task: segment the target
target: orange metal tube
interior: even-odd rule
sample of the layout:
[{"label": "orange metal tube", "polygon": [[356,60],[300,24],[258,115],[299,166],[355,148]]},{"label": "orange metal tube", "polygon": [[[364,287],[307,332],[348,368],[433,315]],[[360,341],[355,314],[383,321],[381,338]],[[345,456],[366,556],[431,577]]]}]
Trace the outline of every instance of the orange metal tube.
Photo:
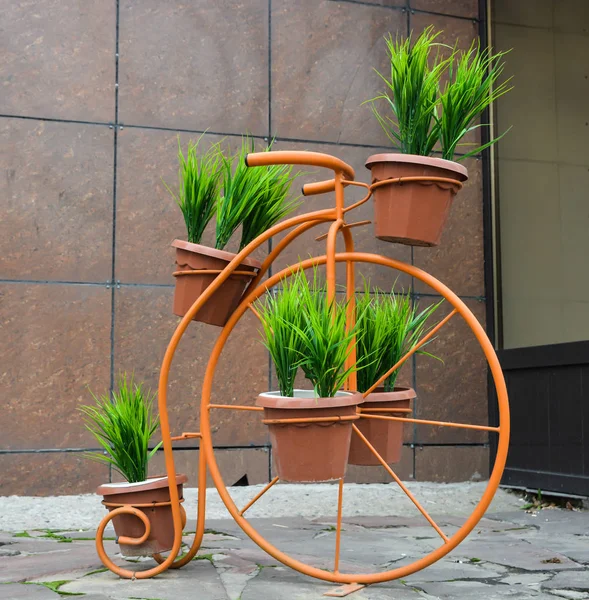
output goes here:
[{"label": "orange metal tube", "polygon": [[[236,255],[226,268],[216,277],[214,281],[195,302],[186,313],[178,325],[168,345],[161,367],[158,388],[158,406],[160,418],[160,429],[163,443],[166,471],[168,478],[175,537],[174,545],[170,553],[163,563],[155,570],[141,571],[141,578],[147,578],[165,570],[172,565],[179,552],[182,542],[182,523],[177,486],[173,484],[175,480],[175,471],[170,427],[167,409],[167,387],[172,360],[178,345],[188,326],[198,311],[219,287],[239,266],[242,260],[271,237],[289,228],[312,220],[333,219],[336,211],[330,210],[324,210],[296,216],[286,220],[270,228]],[[110,565],[105,565],[110,569],[116,567],[118,575],[128,577],[134,576],[129,570],[126,575],[121,575],[122,571],[111,561]],[[205,502],[204,497],[201,504],[204,510]],[[205,494],[199,494],[199,505],[201,498]],[[197,519],[202,519],[200,513]]]},{"label": "orange metal tube", "polygon": [[358,406],[357,411],[362,414],[369,413],[374,413],[378,412],[385,413],[404,413],[408,414],[412,412],[412,408],[363,408],[360,406]]},{"label": "orange metal tube", "polygon": [[[302,194],[305,196],[317,195],[332,192],[335,190],[335,179],[321,181],[305,184],[302,189]],[[364,187],[370,190],[370,185],[362,182],[351,181],[348,179],[344,179],[343,184],[345,186],[351,185],[355,186]]]},{"label": "orange metal tube", "polygon": [[364,413],[360,413],[360,417],[370,419],[395,421],[430,425],[435,426],[449,427],[494,432],[500,432],[500,427],[495,427],[449,422],[445,422],[410,418],[406,417],[401,417],[374,415]]},{"label": "orange metal tube", "polygon": [[343,499],[344,479],[340,478],[339,482],[338,493],[338,507],[337,511],[336,534],[335,554],[334,561],[334,572],[335,574],[339,573],[339,568],[341,544],[342,515],[343,505]]},{"label": "orange metal tube", "polygon": [[420,183],[421,182],[427,185],[428,183],[435,184],[447,184],[451,187],[455,187],[454,194],[456,194],[463,186],[461,181],[450,178],[427,176],[412,176],[410,177],[404,177],[392,178],[378,181],[370,185],[370,189],[373,190],[384,185],[395,184],[400,184],[412,182]]},{"label": "orange metal tube", "polygon": [[353,180],[356,176],[353,168],[342,160],[327,154],[314,152],[300,151],[270,151],[266,152],[251,153],[246,155],[245,162],[248,167],[264,166],[280,164],[317,166],[327,168],[337,172],[343,173],[347,179]]},{"label": "orange metal tube", "polygon": [[240,510],[239,514],[242,515],[260,498],[272,487],[279,481],[279,476],[275,476],[257,495],[255,495],[253,499],[248,502],[244,508]]},{"label": "orange metal tube", "polygon": [[249,308],[252,312],[258,319],[258,320],[262,321],[262,317],[254,306],[250,304],[249,307]]},{"label": "orange metal tube", "polygon": [[351,421],[359,419],[361,415],[356,415],[324,417],[309,417],[293,418],[271,419],[266,419],[262,420],[262,423],[267,424],[278,424],[309,423],[334,422],[347,421]]},{"label": "orange metal tube", "polygon": [[[337,238],[337,234],[344,222],[342,218],[339,218],[332,223],[329,229],[327,240],[327,249],[326,254],[327,258],[326,267],[327,297],[328,304],[335,301],[336,287],[336,263],[335,259]],[[335,310],[335,306],[333,306],[334,312]]]},{"label": "orange metal tube", "polygon": [[[196,275],[218,274],[223,271],[219,269],[199,269],[197,270],[192,270],[176,271],[172,273],[173,277]],[[237,270],[232,272],[232,275],[237,276],[245,276],[254,278],[253,277],[257,274],[252,271],[241,271]]]},{"label": "orange metal tube", "polygon": [[[345,229],[349,229],[361,226],[370,224],[372,222],[369,220],[362,220],[364,221],[360,221],[348,224],[347,223],[342,226],[342,231]],[[325,233],[315,238],[315,241],[322,241],[322,240],[327,238],[328,233]],[[350,250],[345,250],[348,251]]]},{"label": "orange metal tube", "polygon": [[179,441],[189,439],[200,438],[201,436],[200,432],[190,433],[192,432],[183,432],[181,435],[177,436],[172,436],[171,439],[173,441]]},{"label": "orange metal tube", "polygon": [[354,431],[366,445],[371,452],[379,461],[412,502],[423,516],[443,539],[445,543],[449,543],[449,539],[443,532],[427,512],[403,483],[384,460],[373,446],[357,427],[355,424],[353,426]]},{"label": "orange metal tube", "polygon": [[231,405],[215,404],[211,404],[207,407],[210,409],[224,409],[235,410],[250,411],[254,411],[258,412],[264,410],[263,407],[252,406],[240,405]]},{"label": "orange metal tube", "polygon": [[290,232],[281,240],[276,244],[263,262],[262,267],[258,272],[257,276],[250,284],[251,289],[254,289],[260,282],[270,266],[287,246],[306,231],[327,221],[333,220],[333,216],[331,216],[309,221],[297,226],[294,230]]},{"label": "orange metal tube", "polygon": [[[199,452],[199,461],[198,484],[199,493],[197,504],[197,525],[194,538],[190,548],[185,554],[175,560],[169,567],[173,569],[181,568],[192,560],[197,553],[202,543],[205,529],[205,513],[206,493],[200,493],[200,490],[206,490],[206,475],[207,471],[206,462],[206,458],[204,452]],[[157,554],[152,557],[160,564],[165,560],[161,555]],[[181,505],[183,513],[183,529],[186,523],[186,513]]]},{"label": "orange metal tube", "polygon": [[[450,538],[449,542],[414,563],[385,572],[368,574],[336,574],[307,565],[281,552],[261,536],[257,532],[239,512],[224,484],[215,459],[212,443],[208,405],[216,366],[224,346],[231,332],[247,308],[247,304],[255,300],[283,278],[299,270],[321,265],[327,262],[326,256],[305,260],[298,265],[281,270],[255,289],[251,290],[233,314],[219,336],[210,357],[202,388],[201,413],[201,430],[203,434],[201,449],[205,454],[211,476],[224,503],[235,520],[248,536],[269,554],[286,565],[304,574],[328,581],[344,583],[376,583],[403,577],[420,570],[437,561],[458,545],[474,528],[490,504],[500,482],[507,455],[509,440],[509,410],[506,387],[501,368],[493,347],[480,324],[462,300],[446,286],[430,275],[418,268],[392,259],[367,253],[336,253],[336,262],[353,261],[380,265],[406,273],[428,285],[452,304],[461,315],[474,334],[486,357],[496,386],[499,408],[500,428],[496,459],[487,487],[475,509],[462,527]],[[183,331],[182,324],[187,325],[198,309],[198,301],[179,325],[168,347],[160,378],[160,385],[167,383],[167,372],[172,357]],[[208,287],[212,294],[219,284]]]},{"label": "orange metal tube", "polygon": [[441,321],[427,334],[406,354],[382,376],[362,395],[366,398],[371,393],[384,381],[422,346],[430,339],[458,312],[456,308]]},{"label": "orange metal tube", "polygon": [[[118,503],[112,503],[103,501],[101,502],[105,507],[112,508],[119,508],[131,506],[133,508],[151,508],[163,506],[170,506],[171,502],[169,501],[160,502],[144,503],[140,503],[131,505]],[[180,498],[180,503],[184,502],[184,498]]]},{"label": "orange metal tube", "polygon": [[[347,311],[347,317],[346,332],[354,328],[356,322],[355,265],[354,261],[346,261],[346,289]],[[345,365],[346,370],[350,367],[355,367],[357,359],[356,344],[355,335],[350,342],[349,355]],[[344,240],[346,253],[354,253],[354,244],[352,235],[348,226],[341,229]],[[345,389],[357,391],[357,374],[355,370],[349,376],[345,383]]]},{"label": "orange metal tube", "polygon": [[[165,571],[174,559],[169,557],[164,562],[153,568],[143,571],[134,572],[130,570],[119,567],[109,558],[104,549],[104,531],[107,524],[115,517],[122,514],[132,514],[140,519],[146,528],[144,534],[139,538],[130,538],[123,536],[119,537],[119,542],[132,545],[143,543],[149,536],[151,529],[149,518],[141,510],[128,506],[123,506],[110,511],[101,521],[97,529],[96,538],[95,542],[97,553],[101,561],[107,568],[120,577],[130,579],[142,579],[151,577]],[[178,503],[177,507],[179,511],[180,506]]]}]

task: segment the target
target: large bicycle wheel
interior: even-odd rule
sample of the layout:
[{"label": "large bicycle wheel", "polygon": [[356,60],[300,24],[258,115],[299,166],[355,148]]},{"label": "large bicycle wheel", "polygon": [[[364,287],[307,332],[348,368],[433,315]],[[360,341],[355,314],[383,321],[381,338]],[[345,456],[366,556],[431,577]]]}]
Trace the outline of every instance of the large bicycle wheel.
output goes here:
[{"label": "large bicycle wheel", "polygon": [[[384,266],[409,275],[425,283],[448,302],[452,311],[428,332],[428,336],[443,335],[443,328],[452,318],[462,318],[471,331],[484,353],[495,385],[499,411],[499,427],[468,423],[456,423],[404,417],[392,417],[361,414],[360,418],[392,419],[398,421],[438,427],[451,427],[488,432],[499,435],[494,466],[487,486],[480,500],[462,526],[450,536],[446,535],[410,490],[383,459],[379,461],[423,517],[425,524],[429,524],[440,538],[440,545],[426,555],[400,567],[374,572],[353,572],[349,569],[345,572],[340,569],[340,556],[342,524],[342,505],[345,488],[341,479],[338,491],[335,539],[332,568],[320,568],[288,554],[288,548],[277,548],[255,529],[245,516],[246,511],[266,492],[271,493],[271,488],[277,481],[276,477],[245,506],[240,509],[234,502],[219,471],[212,442],[211,421],[218,410],[240,410],[251,418],[261,418],[252,398],[250,406],[239,406],[211,404],[210,399],[216,367],[225,345],[236,324],[254,301],[283,278],[300,269],[309,269],[326,263],[326,256],[310,259],[277,273],[250,293],[240,305],[220,334],[209,361],[203,387],[201,406],[201,447],[206,455],[207,465],[218,492],[233,518],[251,539],[275,559],[304,574],[331,582],[369,584],[387,581],[410,575],[434,563],[459,545],[478,523],[489,506],[499,485],[505,464],[509,440],[509,406],[504,378],[494,350],[483,328],[469,309],[459,297],[441,282],[416,267],[377,255],[358,252],[336,254],[336,262],[369,263]],[[365,443],[369,443],[362,435],[358,428],[354,427],[355,434]]]}]

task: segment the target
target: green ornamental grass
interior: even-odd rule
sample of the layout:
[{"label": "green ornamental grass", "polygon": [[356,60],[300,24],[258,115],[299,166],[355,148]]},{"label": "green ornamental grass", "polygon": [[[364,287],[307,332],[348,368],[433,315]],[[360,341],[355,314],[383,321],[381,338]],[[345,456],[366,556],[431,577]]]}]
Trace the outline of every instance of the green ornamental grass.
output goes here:
[{"label": "green ornamental grass", "polygon": [[[297,200],[287,200],[291,185],[298,174],[292,175],[293,165],[273,165],[265,167],[246,167],[245,158],[248,153],[255,152],[254,140],[247,137],[242,140],[241,151],[234,157],[223,157],[223,193],[218,204],[216,228],[216,249],[223,249],[241,225],[242,233],[239,249],[241,250],[257,237],[291,212],[299,205]],[[272,143],[264,150],[270,151]]]},{"label": "green ornamental grass", "polygon": [[283,280],[281,290],[276,293],[269,291],[264,302],[257,302],[257,310],[260,315],[263,329],[263,342],[269,352],[275,367],[281,395],[293,398],[294,384],[302,353],[302,344],[298,333],[302,327],[301,295],[300,291],[304,283],[300,280],[306,276],[300,271]]},{"label": "green ornamental grass", "polygon": [[[365,392],[409,351],[419,342],[426,330],[426,321],[438,308],[443,301],[430,306],[420,312],[408,294],[392,292],[388,294],[379,290],[371,294],[368,285],[365,285],[364,294],[358,298],[356,307],[357,321],[357,359],[359,367],[357,373],[357,387],[360,392]],[[398,368],[383,383],[384,391],[393,391],[398,374]],[[423,350],[417,351],[422,354],[433,356]]]},{"label": "green ornamental grass", "polygon": [[153,416],[152,411],[154,396],[149,390],[145,391],[141,383],[136,383],[133,377],[123,373],[117,380],[117,390],[113,390],[111,399],[106,393],[100,397],[90,392],[95,402],[93,406],[82,406],[79,410],[83,413],[85,425],[103,449],[105,453],[97,452],[87,454],[91,459],[110,465],[130,483],[145,481],[148,473],[148,462],[161,446],[161,442],[150,451],[149,442],[159,426],[159,418]]},{"label": "green ornamental grass", "polygon": [[357,334],[357,328],[346,329],[347,301],[327,301],[325,285],[318,283],[316,271],[310,284],[304,272],[299,271],[283,281],[281,290],[267,297],[265,303],[259,302],[258,309],[263,325],[264,343],[270,354],[276,370],[280,391],[283,396],[292,397],[297,370],[301,368],[306,377],[312,384],[317,397],[334,397],[356,367],[346,367],[346,362],[350,354],[352,341]]},{"label": "green ornamental grass", "polygon": [[[215,248],[223,250],[241,227],[240,250],[299,206],[298,199],[288,199],[293,181],[302,173],[293,174],[293,165],[276,165],[248,168],[245,163],[247,153],[255,152],[254,140],[248,136],[243,137],[240,151],[234,155],[229,155],[224,152],[219,141],[205,150],[199,149],[204,133],[195,143],[189,142],[185,156],[178,139],[179,182],[177,194],[164,182],[165,186],[181,209],[187,230],[187,241],[197,244],[201,242],[205,230],[215,216]],[[271,151],[272,143],[264,149]]]},{"label": "green ornamental grass", "polygon": [[[493,54],[489,49],[481,49],[480,43],[473,43],[467,52],[440,43],[436,40],[442,32],[435,32],[433,26],[429,26],[414,41],[412,33],[407,39],[389,36],[385,38],[390,62],[390,77],[377,72],[386,86],[386,91],[366,102],[371,103],[374,115],[390,140],[401,153],[430,156],[439,142],[443,158],[450,160],[461,160],[480,152],[497,141],[501,136],[460,156],[455,156],[461,141],[470,131],[489,125],[476,123],[487,107],[498,98],[510,90],[509,79],[499,85],[498,81],[504,70],[503,52]],[[376,106],[383,101],[388,114],[382,114]],[[450,52],[445,59],[440,51],[443,47]],[[448,79],[442,89],[441,81],[445,74]]]},{"label": "green ornamental grass", "polygon": [[187,230],[187,242],[200,244],[205,229],[215,214],[219,197],[219,190],[221,175],[222,154],[219,143],[214,144],[208,149],[199,155],[198,148],[204,134],[194,143],[189,141],[185,157],[178,138],[179,181],[177,195],[163,182],[165,186],[176,201],[182,212]]},{"label": "green ornamental grass", "polygon": [[[440,97],[441,117],[438,121],[439,135],[443,158],[453,161],[461,140],[470,132],[488,125],[475,123],[491,103],[512,89],[509,84],[511,79],[498,84],[505,66],[501,59],[507,52],[500,52],[493,55],[489,49],[481,50],[479,41],[473,43],[468,51],[460,53],[455,50],[453,59],[448,66],[448,81]],[[478,153],[496,142],[507,133],[509,129],[498,137],[455,159],[461,160]]]}]

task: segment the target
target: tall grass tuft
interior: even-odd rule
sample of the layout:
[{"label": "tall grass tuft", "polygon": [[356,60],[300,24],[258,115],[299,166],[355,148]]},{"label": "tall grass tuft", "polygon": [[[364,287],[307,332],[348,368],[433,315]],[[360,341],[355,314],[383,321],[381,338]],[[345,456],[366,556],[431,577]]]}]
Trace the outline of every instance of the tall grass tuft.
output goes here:
[{"label": "tall grass tuft", "polygon": [[[390,140],[401,153],[429,156],[440,143],[444,159],[453,160],[461,140],[471,131],[487,124],[475,124],[488,106],[498,98],[510,90],[509,81],[498,83],[505,66],[502,59],[506,52],[493,53],[488,49],[481,49],[480,43],[473,43],[468,51],[460,51],[457,46],[453,48],[435,41],[442,32],[435,32],[433,26],[429,26],[413,41],[412,34],[405,39],[389,35],[385,38],[390,64],[390,77],[377,72],[387,89],[381,94],[367,101],[371,104],[374,115]],[[481,152],[503,136],[477,147],[457,159],[457,161]],[[389,114],[382,114],[376,106],[383,101]],[[449,50],[449,54],[445,59],[440,52],[441,47]],[[441,81],[446,73],[448,77],[442,89]]]},{"label": "tall grass tuft", "polygon": [[305,284],[300,280],[306,276],[300,271],[281,281],[281,289],[276,293],[269,291],[264,302],[257,302],[257,310],[260,315],[263,328],[263,343],[269,352],[274,364],[281,395],[287,397],[293,397],[295,380],[302,354],[302,346],[299,333],[302,326],[301,295],[301,287]]},{"label": "tall grass tuft", "polygon": [[[393,144],[403,153],[429,156],[432,152],[439,138],[439,126],[437,116],[439,101],[439,83],[441,75],[448,67],[451,58],[442,59],[438,53],[432,57],[432,51],[440,46],[436,41],[441,32],[434,33],[433,26],[429,26],[412,44],[412,34],[406,39],[389,35],[385,39],[390,62],[390,78],[376,71],[388,88],[384,93],[370,100],[374,115]],[[393,117],[383,116],[376,107],[376,100],[384,101]]]},{"label": "tall grass tuft", "polygon": [[[413,303],[410,295],[392,291],[389,295],[379,290],[372,294],[367,284],[363,294],[357,299],[357,358],[359,367],[357,373],[358,391],[365,392],[409,351],[417,344],[426,330],[426,321],[438,308],[443,301],[420,311]],[[398,373],[398,368],[384,381],[384,390],[393,392]],[[418,353],[432,355],[419,349]]]},{"label": "tall grass tuft", "polygon": [[[474,124],[486,108],[500,97],[512,89],[510,85],[511,78],[498,84],[505,66],[501,59],[508,52],[501,52],[494,54],[488,49],[481,50],[479,41],[472,44],[469,50],[460,54],[455,52],[448,69],[449,78],[444,90],[440,97],[441,117],[438,121],[443,158],[453,161],[460,142],[464,136],[478,128],[489,126],[486,124]],[[458,157],[458,161],[478,153],[497,142],[509,129],[500,136]]]},{"label": "tall grass tuft", "polygon": [[[219,201],[216,226],[216,249],[223,249],[241,225],[242,232],[239,250],[241,250],[257,237],[295,209],[298,204],[296,200],[287,200],[292,182],[298,175],[292,176],[292,166],[282,165],[248,168],[245,163],[245,158],[248,153],[256,151],[253,139],[246,137],[242,141],[241,151],[235,157],[223,157],[223,194]],[[270,150],[271,145],[265,149]]]},{"label": "tall grass tuft", "polygon": [[159,418],[153,416],[152,411],[154,396],[149,390],[144,391],[142,384],[134,382],[134,377],[121,374],[117,382],[117,390],[113,390],[111,399],[106,393],[100,397],[90,392],[95,402],[94,406],[83,406],[79,409],[83,414],[86,428],[95,438],[105,452],[87,453],[91,459],[110,465],[130,483],[145,481],[147,477],[148,462],[159,448],[161,442],[149,452],[149,442],[159,426]]},{"label": "tall grass tuft", "polygon": [[179,183],[177,196],[164,181],[164,184],[182,211],[187,230],[187,241],[193,243],[200,243],[205,229],[215,214],[218,202],[221,173],[221,161],[222,155],[219,143],[214,144],[200,156],[197,150],[204,134],[194,143],[189,141],[185,157],[178,139]]},{"label": "tall grass tuft", "polygon": [[300,271],[283,281],[282,288],[273,296],[268,296],[265,303],[259,303],[259,312],[262,319],[265,346],[269,351],[276,370],[281,395],[293,397],[295,378],[299,367],[312,384],[317,397],[334,397],[355,367],[346,367],[346,362],[350,354],[350,343],[358,331],[354,328],[346,332],[346,319],[347,301],[327,302],[325,284],[319,284],[316,271],[310,284],[304,272]]}]

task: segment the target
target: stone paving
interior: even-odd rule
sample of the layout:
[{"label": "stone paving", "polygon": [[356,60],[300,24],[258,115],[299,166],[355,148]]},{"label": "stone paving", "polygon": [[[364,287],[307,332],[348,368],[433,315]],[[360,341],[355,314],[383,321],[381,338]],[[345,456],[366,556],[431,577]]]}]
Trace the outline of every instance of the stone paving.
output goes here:
[{"label": "stone paving", "polygon": [[[103,568],[96,555],[92,530],[65,531],[33,530],[0,534],[0,600],[27,599],[51,600],[75,594],[86,600],[174,600],[191,598],[202,600],[316,600],[338,586],[309,578],[291,570],[269,556],[251,542],[231,519],[207,520],[207,532],[197,558],[183,569],[169,571],[151,580],[122,580]],[[433,600],[438,599],[491,600],[507,598],[547,600],[562,598],[573,600],[589,599],[589,511],[546,509],[530,513],[520,509],[490,514],[482,520],[472,534],[448,556],[429,567],[401,580],[367,587],[349,596],[352,600]],[[341,571],[378,572],[413,562],[439,546],[440,541],[434,530],[417,517],[357,517],[345,517],[342,538]],[[335,536],[332,518],[251,518],[252,524],[270,541],[296,558],[319,567],[332,569]],[[118,564],[139,570],[153,566],[152,558],[133,563],[117,553],[118,548],[112,539],[105,542],[105,548]],[[432,515],[448,536],[456,531],[465,517]],[[194,522],[188,522],[187,531],[194,527]]]}]

